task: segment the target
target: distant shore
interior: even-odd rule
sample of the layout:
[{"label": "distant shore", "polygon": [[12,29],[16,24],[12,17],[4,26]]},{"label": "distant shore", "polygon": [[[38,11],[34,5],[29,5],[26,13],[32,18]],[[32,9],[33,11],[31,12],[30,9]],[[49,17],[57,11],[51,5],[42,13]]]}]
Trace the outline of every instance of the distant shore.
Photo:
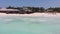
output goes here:
[{"label": "distant shore", "polygon": [[27,14],[12,14],[0,13],[0,16],[43,16],[47,17],[52,16],[60,16],[60,13],[52,14],[54,13],[39,13]]}]

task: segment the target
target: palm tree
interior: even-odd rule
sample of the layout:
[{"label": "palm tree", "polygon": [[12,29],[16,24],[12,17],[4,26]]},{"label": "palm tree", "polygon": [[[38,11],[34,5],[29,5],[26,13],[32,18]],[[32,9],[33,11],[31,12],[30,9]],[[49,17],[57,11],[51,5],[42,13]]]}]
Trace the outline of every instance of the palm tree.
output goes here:
[{"label": "palm tree", "polygon": [[39,8],[40,12],[45,12],[45,8],[41,7]]},{"label": "palm tree", "polygon": [[5,8],[9,9],[14,9],[16,7],[9,6]]}]

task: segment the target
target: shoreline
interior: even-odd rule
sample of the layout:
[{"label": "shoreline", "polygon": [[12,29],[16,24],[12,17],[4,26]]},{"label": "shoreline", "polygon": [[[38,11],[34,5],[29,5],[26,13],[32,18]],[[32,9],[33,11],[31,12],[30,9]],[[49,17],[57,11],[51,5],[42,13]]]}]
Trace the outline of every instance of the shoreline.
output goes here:
[{"label": "shoreline", "polygon": [[47,17],[52,16],[58,16],[56,17],[60,16],[60,13],[52,14],[54,13],[39,13],[27,14],[12,14],[0,13],[0,16],[43,16]]}]

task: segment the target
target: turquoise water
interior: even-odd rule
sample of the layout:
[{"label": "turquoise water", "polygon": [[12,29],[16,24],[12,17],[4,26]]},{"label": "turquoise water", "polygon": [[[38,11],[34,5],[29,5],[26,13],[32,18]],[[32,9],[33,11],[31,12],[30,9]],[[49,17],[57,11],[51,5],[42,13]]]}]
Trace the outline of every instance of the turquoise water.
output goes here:
[{"label": "turquoise water", "polygon": [[4,17],[0,16],[0,34],[60,34],[60,17],[26,17],[14,16],[8,16]]}]

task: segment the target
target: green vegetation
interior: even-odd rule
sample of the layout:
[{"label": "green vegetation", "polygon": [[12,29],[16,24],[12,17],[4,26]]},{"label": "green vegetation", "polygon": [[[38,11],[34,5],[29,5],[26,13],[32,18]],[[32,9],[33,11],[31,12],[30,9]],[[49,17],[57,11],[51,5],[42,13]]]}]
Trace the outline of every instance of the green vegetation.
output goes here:
[{"label": "green vegetation", "polygon": [[49,7],[51,8],[46,9],[42,7],[14,7],[10,6],[5,8],[10,9],[17,9],[21,11],[20,13],[23,14],[28,13],[26,14],[35,13],[37,12],[38,13],[43,13],[47,12],[52,13],[60,13],[60,8],[58,7],[53,7],[55,8]]}]

